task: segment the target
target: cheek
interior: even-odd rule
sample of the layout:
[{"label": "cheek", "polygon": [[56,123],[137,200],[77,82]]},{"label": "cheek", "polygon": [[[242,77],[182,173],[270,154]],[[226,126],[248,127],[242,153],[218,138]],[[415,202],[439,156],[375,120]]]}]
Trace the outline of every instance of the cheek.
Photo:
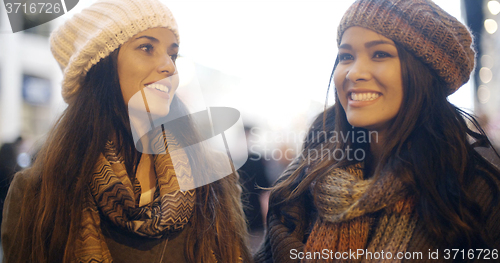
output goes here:
[{"label": "cheek", "polygon": [[121,60],[122,61],[118,60],[118,66],[117,68],[120,86],[125,104],[127,104],[131,97],[139,91],[140,91],[140,85],[143,78],[141,72],[141,67],[137,66],[137,62],[133,61],[125,57]]},{"label": "cheek", "polygon": [[119,81],[120,87],[123,97],[125,104],[128,104],[129,99],[133,96],[134,92],[132,91],[132,87],[130,78],[130,74],[127,72],[127,68],[121,67],[119,67],[118,72]]},{"label": "cheek", "polygon": [[395,102],[395,104],[399,105],[402,103],[404,90],[403,92],[403,84],[401,71],[399,67],[395,67],[392,71],[388,71],[392,73],[386,78],[387,80],[388,85],[391,85],[391,90],[390,94],[391,94],[393,98],[392,98]]}]

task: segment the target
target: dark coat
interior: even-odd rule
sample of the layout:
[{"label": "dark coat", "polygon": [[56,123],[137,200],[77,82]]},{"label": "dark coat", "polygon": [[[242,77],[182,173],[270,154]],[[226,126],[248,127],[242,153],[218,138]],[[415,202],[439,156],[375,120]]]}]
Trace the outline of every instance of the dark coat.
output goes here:
[{"label": "dark coat", "polygon": [[[138,236],[124,231],[114,226],[105,218],[101,216],[101,228],[112,257],[115,263],[158,263],[163,251],[163,261],[160,263],[178,263],[187,262],[184,254],[186,238],[188,234],[193,228],[188,223],[182,231],[170,236],[169,239],[156,239]],[[9,189],[5,203],[3,214],[3,220],[1,228],[1,241],[4,253],[4,258],[6,263],[10,262],[9,256],[19,247],[13,243],[13,238],[19,218],[21,210],[21,204],[25,192],[29,191],[33,191],[37,181],[34,177],[25,172],[19,172],[15,176]]]}]

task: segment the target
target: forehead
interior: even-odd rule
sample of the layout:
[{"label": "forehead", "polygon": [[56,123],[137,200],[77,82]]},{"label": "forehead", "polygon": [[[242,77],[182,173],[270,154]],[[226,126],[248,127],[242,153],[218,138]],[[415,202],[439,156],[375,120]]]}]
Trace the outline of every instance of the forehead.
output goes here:
[{"label": "forehead", "polygon": [[168,45],[169,46],[173,44],[177,44],[178,46],[178,41],[176,36],[175,35],[170,29],[163,27],[158,27],[156,28],[151,28],[143,31],[137,34],[131,38],[128,42],[132,42],[141,39],[148,39],[152,40],[156,39],[157,41],[162,42]]},{"label": "forehead", "polygon": [[372,30],[363,27],[355,26],[347,29],[342,36],[342,38],[340,44],[341,45],[345,43],[351,44],[360,43],[364,43],[372,41],[380,41],[387,42],[393,44],[394,44],[394,41]]}]

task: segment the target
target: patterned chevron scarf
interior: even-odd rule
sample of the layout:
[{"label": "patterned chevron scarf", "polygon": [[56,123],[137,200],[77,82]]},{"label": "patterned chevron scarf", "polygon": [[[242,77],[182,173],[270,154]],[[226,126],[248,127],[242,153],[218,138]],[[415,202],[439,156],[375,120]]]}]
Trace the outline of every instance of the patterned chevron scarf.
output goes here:
[{"label": "patterned chevron scarf", "polygon": [[[180,149],[175,138],[167,131],[161,138],[166,137],[165,141],[160,139],[156,140],[156,144],[169,142],[168,147],[170,153],[175,154],[175,158],[168,153],[154,155],[154,166],[157,177],[157,188],[154,199],[150,206],[138,207],[141,189],[137,179],[131,181],[126,172],[122,157],[116,154],[116,150],[112,142],[107,143],[104,154],[99,157],[84,205],[82,227],[76,241],[75,262],[113,262],[100,227],[100,212],[108,220],[124,230],[142,236],[147,236],[153,238],[161,238],[173,232],[181,230],[189,220],[192,214],[195,200],[195,190],[185,191],[179,191],[179,180],[192,180],[190,167],[186,153],[176,149]],[[173,164],[173,160],[182,160]],[[176,175],[175,171],[184,171]]]},{"label": "patterned chevron scarf", "polygon": [[[377,257],[377,262],[400,262],[394,259],[399,251],[404,253],[414,230],[417,221],[413,198],[409,197],[402,182],[391,173],[384,173],[376,182],[372,179],[363,180],[362,164],[356,164],[345,169],[336,169],[331,173],[317,181],[313,193],[315,205],[318,209],[319,217],[315,224],[304,248],[304,252],[321,253],[323,249],[329,249],[330,255],[334,255],[334,259],[315,258],[303,260],[303,262],[331,262],[340,261],[335,259],[335,253],[339,254],[343,252],[362,250],[374,254],[383,250],[386,255],[390,252],[394,258],[383,260]],[[376,258],[362,257],[356,258],[349,258],[347,262],[370,262]],[[380,213],[377,221],[372,213],[376,212]]]}]

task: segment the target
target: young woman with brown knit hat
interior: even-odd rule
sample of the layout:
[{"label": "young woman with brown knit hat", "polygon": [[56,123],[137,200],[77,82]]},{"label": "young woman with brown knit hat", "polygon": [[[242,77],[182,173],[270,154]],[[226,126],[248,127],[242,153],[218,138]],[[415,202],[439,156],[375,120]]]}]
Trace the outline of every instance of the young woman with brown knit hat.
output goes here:
[{"label": "young woman with brown knit hat", "polygon": [[[240,201],[241,192],[236,174],[232,174],[212,183],[200,186],[195,175],[207,175],[219,169],[208,152],[196,151],[191,146],[201,141],[185,108],[175,93],[178,83],[175,61],[179,46],[179,36],[176,23],[169,9],[157,0],[100,0],[67,21],[51,35],[50,41],[52,53],[64,72],[62,94],[68,106],[55,125],[32,167],[16,175],[11,185],[4,209],[2,227],[2,242],[5,262],[206,262],[250,262],[251,258],[245,244],[246,228]],[[151,124],[151,130],[142,131],[144,123]],[[185,185],[197,185],[186,191]],[[162,125],[172,122],[176,125]]]},{"label": "young woman with brown knit hat", "polygon": [[439,262],[447,260],[466,261],[489,259],[493,262],[498,260],[500,245],[500,214],[499,195],[500,171],[476,151],[477,147],[492,147],[490,142],[473,117],[448,102],[447,97],[467,82],[474,67],[475,54],[471,35],[466,27],[429,0],[357,0],[345,13],[338,28],[338,55],[332,76],[336,91],[336,103],[315,119],[304,144],[302,153],[288,168],[271,192],[265,241],[255,257],[256,262],[325,262],[344,261],[353,262],[378,261],[396,262],[417,260]]}]

